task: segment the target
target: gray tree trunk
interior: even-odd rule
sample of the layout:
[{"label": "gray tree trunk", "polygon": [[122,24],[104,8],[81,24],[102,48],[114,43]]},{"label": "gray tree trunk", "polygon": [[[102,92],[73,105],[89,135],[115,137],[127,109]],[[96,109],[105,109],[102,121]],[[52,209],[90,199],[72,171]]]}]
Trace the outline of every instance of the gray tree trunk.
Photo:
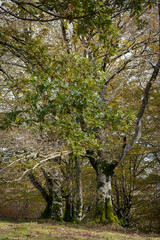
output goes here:
[{"label": "gray tree trunk", "polygon": [[59,169],[58,168],[54,168],[53,170],[52,168],[52,182],[53,186],[52,191],[53,196],[52,205],[52,213],[51,218],[57,221],[63,221],[63,205],[62,200],[61,183],[61,174]]},{"label": "gray tree trunk", "polygon": [[96,208],[95,221],[99,223],[117,223],[118,221],[117,217],[114,216],[113,211],[111,197],[111,175],[109,171],[107,172],[105,172],[104,168],[105,167],[100,164],[98,164],[97,169],[97,201]]},{"label": "gray tree trunk", "polygon": [[111,180],[113,173],[114,169],[116,166],[116,164],[112,163],[107,163],[106,160],[98,159],[98,161],[95,155],[94,157],[94,153],[95,152],[87,150],[87,155],[89,159],[91,164],[95,170],[97,175],[97,200],[95,216],[95,222],[100,223],[118,223],[118,220],[116,216],[114,216],[113,211],[113,209],[111,199]]},{"label": "gray tree trunk", "polygon": [[75,159],[76,175],[76,205],[75,216],[74,220],[77,222],[81,222],[83,213],[83,200],[82,187],[81,170],[81,161],[80,157],[76,157]]},{"label": "gray tree trunk", "polygon": [[76,194],[77,198],[76,209],[76,222],[81,222],[83,213],[83,200],[82,187],[82,183],[81,168],[81,161],[80,157],[78,157],[75,159],[76,163]]}]

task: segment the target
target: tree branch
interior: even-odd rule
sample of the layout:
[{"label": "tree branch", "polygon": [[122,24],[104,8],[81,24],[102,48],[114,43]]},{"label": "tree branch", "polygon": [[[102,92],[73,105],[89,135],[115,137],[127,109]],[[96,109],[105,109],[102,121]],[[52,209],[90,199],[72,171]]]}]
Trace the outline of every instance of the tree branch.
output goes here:
[{"label": "tree branch", "polygon": [[120,67],[116,72],[117,73],[115,73],[105,82],[105,86],[107,86],[112,79],[123,70],[125,69],[126,65],[132,61],[133,60],[129,59],[123,64],[124,65]]},{"label": "tree branch", "polygon": [[155,81],[158,75],[160,67],[160,58],[159,58],[157,63],[155,67],[154,68],[152,75],[147,84],[145,89],[144,94],[139,111],[136,118],[137,119],[135,125],[135,131],[134,135],[131,140],[122,151],[121,155],[118,158],[119,161],[124,158],[124,157],[133,147],[138,141],[141,135],[141,120],[144,114],[146,107],[148,103],[150,92],[153,82]]},{"label": "tree branch", "polygon": [[157,78],[160,68],[160,0],[158,0],[158,6],[159,24],[159,43],[158,60],[156,66],[152,67],[154,68],[152,75],[149,80],[145,88],[144,93],[144,94],[139,111],[136,118],[135,128],[135,132],[130,142],[123,148],[122,152],[118,158],[117,165],[119,161],[123,159],[125,155],[129,152],[138,141],[141,135],[141,120],[143,116],[148,103],[149,98],[150,94],[150,92],[152,85],[155,81]]},{"label": "tree branch", "polygon": [[41,183],[36,179],[32,172],[31,171],[28,175],[28,176],[30,180],[34,186],[34,187],[38,189],[46,201],[47,203],[49,200],[49,196],[46,191],[44,187],[42,187]]},{"label": "tree branch", "polygon": [[[41,165],[52,159],[54,159],[61,156],[62,157],[67,155],[70,154],[70,151],[64,151],[62,152],[57,152],[52,155],[51,155],[46,158],[42,160],[33,167],[29,169],[26,170],[22,175],[22,176],[14,180],[10,181],[5,181],[8,183],[12,182],[16,182],[20,181],[31,172]],[[3,170],[2,168],[1,173]]]}]

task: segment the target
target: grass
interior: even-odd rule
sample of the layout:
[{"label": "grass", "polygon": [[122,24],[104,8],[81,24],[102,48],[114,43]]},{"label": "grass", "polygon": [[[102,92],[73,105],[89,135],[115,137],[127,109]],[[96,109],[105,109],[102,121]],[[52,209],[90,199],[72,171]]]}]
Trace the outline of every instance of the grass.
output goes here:
[{"label": "grass", "polygon": [[32,239],[43,240],[73,240],[87,240],[91,239],[96,240],[160,240],[160,237],[155,237],[147,235],[131,234],[122,232],[122,230],[117,230],[112,227],[97,225],[88,226],[82,225],[64,224],[60,224],[50,221],[46,222],[46,221],[31,222],[27,221],[25,222],[19,221],[6,221],[0,220],[0,240],[28,240]]}]

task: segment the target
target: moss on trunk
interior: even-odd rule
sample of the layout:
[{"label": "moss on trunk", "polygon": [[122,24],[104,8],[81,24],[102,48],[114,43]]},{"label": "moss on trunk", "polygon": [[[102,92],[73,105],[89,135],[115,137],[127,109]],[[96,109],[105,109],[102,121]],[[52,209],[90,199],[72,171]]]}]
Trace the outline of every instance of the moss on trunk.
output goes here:
[{"label": "moss on trunk", "polygon": [[56,196],[52,203],[52,216],[51,216],[54,220],[63,222],[63,218],[62,207],[62,198],[57,196]]},{"label": "moss on trunk", "polygon": [[74,220],[76,223],[80,223],[82,219],[83,211],[83,202],[82,187],[81,170],[81,158],[79,157],[75,157],[75,161],[76,173],[76,207],[75,211]]},{"label": "moss on trunk", "polygon": [[107,198],[105,204],[105,216],[107,223],[116,224],[118,224],[118,218],[114,215],[113,210],[112,204],[111,203],[111,199],[109,198]]},{"label": "moss on trunk", "polygon": [[97,223],[101,223],[105,224],[106,223],[105,212],[105,201],[102,201],[98,203],[96,208],[95,221]]},{"label": "moss on trunk", "polygon": [[112,206],[110,198],[109,198],[107,199],[105,200],[107,201],[103,201],[100,203],[99,204],[96,209],[95,220],[96,223],[109,224],[118,224],[118,218],[114,215]]},{"label": "moss on trunk", "polygon": [[77,202],[74,216],[72,220],[73,223],[80,223],[82,218],[82,215],[83,207],[81,202]]}]

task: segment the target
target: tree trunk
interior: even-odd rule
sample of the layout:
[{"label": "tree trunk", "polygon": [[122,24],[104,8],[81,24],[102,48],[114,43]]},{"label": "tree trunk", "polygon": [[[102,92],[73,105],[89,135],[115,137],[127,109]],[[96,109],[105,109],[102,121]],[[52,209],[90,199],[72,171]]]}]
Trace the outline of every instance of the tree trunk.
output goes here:
[{"label": "tree trunk", "polygon": [[67,175],[70,180],[70,184],[68,184],[67,189],[67,193],[69,193],[65,196],[62,197],[65,198],[65,204],[64,221],[67,222],[72,222],[74,221],[75,213],[75,176],[74,167],[73,162],[74,164],[73,158],[73,154],[72,151],[69,155],[69,164],[67,170]]},{"label": "tree trunk", "polygon": [[46,218],[47,219],[51,218],[52,212],[52,200],[51,202],[47,202],[47,205],[45,209],[41,215],[42,218]]},{"label": "tree trunk", "polygon": [[104,169],[101,164],[98,164],[97,169],[97,201],[96,208],[95,221],[99,223],[117,223],[118,221],[117,217],[114,216],[113,211],[111,197],[111,176],[108,171],[108,173],[104,171]]},{"label": "tree trunk", "polygon": [[52,192],[53,196],[52,203],[52,213],[51,218],[57,221],[63,221],[63,205],[62,200],[61,183],[61,176],[60,172],[58,168],[54,168],[53,170],[52,168],[52,185],[53,183]]},{"label": "tree trunk", "polygon": [[52,202],[53,198],[52,189],[53,187],[51,174],[50,176],[49,171],[43,168],[41,168],[41,170],[45,178],[47,188],[48,192],[47,190],[48,194],[47,205],[44,211],[41,216],[43,217],[41,218],[51,218],[52,212]]},{"label": "tree trunk", "polygon": [[43,218],[49,218],[51,217],[52,209],[52,196],[51,192],[49,195],[47,192],[47,191],[36,178],[32,172],[31,171],[28,175],[29,178],[32,183],[36,189],[38,189],[42,195],[45,200],[46,200],[47,204],[47,205],[44,211],[41,216]]},{"label": "tree trunk", "polygon": [[[87,150],[87,156],[89,159],[92,166],[95,170],[97,175],[97,200],[95,218],[95,222],[100,223],[118,223],[118,218],[113,214],[113,210],[111,198],[111,180],[113,173],[114,169],[116,166],[116,164],[114,163],[107,163],[107,161],[106,160],[96,159],[97,156],[95,155],[93,151]],[[99,156],[103,157],[102,153],[99,153]]]},{"label": "tree trunk", "polygon": [[71,196],[71,194],[66,197],[65,198],[66,206],[65,206],[64,221],[67,222],[71,222],[73,218],[74,214],[74,209],[73,202]]},{"label": "tree trunk", "polygon": [[63,216],[62,201],[61,182],[61,174],[58,168],[55,168],[51,170],[47,170],[42,168],[43,169],[41,169],[45,178],[47,187],[48,189],[46,190],[36,178],[32,172],[29,173],[28,176],[33,185],[38,189],[47,203],[47,205],[44,211],[41,216],[44,218],[51,218],[57,221],[63,221]]},{"label": "tree trunk", "polygon": [[81,222],[83,213],[83,202],[82,187],[81,170],[81,161],[80,157],[76,157],[75,159],[76,175],[76,204],[75,215],[74,219],[77,223]]}]

